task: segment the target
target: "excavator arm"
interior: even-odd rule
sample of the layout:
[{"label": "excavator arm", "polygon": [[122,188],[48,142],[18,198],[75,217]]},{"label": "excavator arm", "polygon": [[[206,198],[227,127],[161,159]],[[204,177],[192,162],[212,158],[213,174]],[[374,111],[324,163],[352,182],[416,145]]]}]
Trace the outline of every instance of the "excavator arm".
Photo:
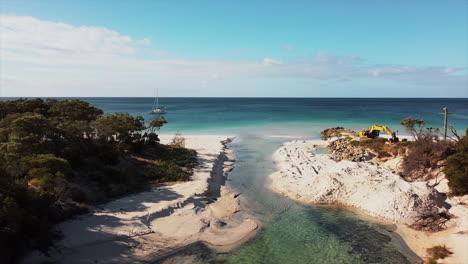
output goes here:
[{"label": "excavator arm", "polygon": [[395,136],[397,135],[393,132],[386,126],[384,126],[374,125],[370,127],[370,129],[365,131],[361,131],[359,134],[360,137],[365,138],[374,138],[379,136],[380,131],[383,131],[392,136],[392,137],[390,140],[390,142],[397,142],[400,140]]},{"label": "excavator arm", "polygon": [[385,131],[387,134],[392,135],[393,132],[386,126],[373,125],[370,129],[370,133],[372,133],[374,131]]},{"label": "excavator arm", "polygon": [[382,126],[382,129],[388,134],[393,136],[395,134],[386,126]]}]

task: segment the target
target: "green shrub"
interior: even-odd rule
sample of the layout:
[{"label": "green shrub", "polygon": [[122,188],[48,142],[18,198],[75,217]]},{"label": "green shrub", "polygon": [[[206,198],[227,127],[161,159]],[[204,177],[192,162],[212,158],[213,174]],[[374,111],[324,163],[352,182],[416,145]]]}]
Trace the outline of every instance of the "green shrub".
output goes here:
[{"label": "green shrub", "polygon": [[151,180],[155,180],[159,182],[164,181],[185,181],[189,180],[189,179],[192,174],[192,170],[182,167],[178,166],[175,162],[171,161],[161,161],[157,164],[151,166],[150,172],[150,176]]},{"label": "green shrub", "polygon": [[192,168],[198,164],[197,155],[196,151],[191,149],[186,148],[173,145],[166,145],[158,144],[156,148],[151,149],[151,151],[146,151],[146,156],[153,160],[168,161],[172,161],[176,164],[180,166]]},{"label": "green shrub", "polygon": [[46,194],[40,194],[27,188],[25,184],[14,181],[10,175],[0,172],[0,254],[4,263],[14,263],[18,261],[18,257],[22,255],[22,252],[30,248],[42,250],[46,250],[51,243],[53,239],[57,238],[57,233],[51,228],[57,220],[50,208],[54,201],[53,197]]},{"label": "green shrub", "polygon": [[405,128],[413,137],[418,138],[421,133],[422,133],[425,123],[423,120],[422,120],[409,117],[404,119],[400,122],[401,125],[405,127]]},{"label": "green shrub", "polygon": [[376,153],[379,158],[389,157],[392,156],[389,152],[389,148],[391,148],[386,145],[387,140],[384,138],[376,138],[372,139],[368,139],[357,141],[351,141],[351,144],[356,147],[362,147],[367,148]]},{"label": "green shrub", "polygon": [[466,135],[460,139],[456,147],[456,153],[447,158],[447,164],[445,170],[446,177],[449,181],[448,184],[452,191],[456,195],[463,195],[468,194],[468,128],[467,131],[467,135]]},{"label": "green shrub", "polygon": [[51,117],[59,122],[72,121],[91,121],[95,120],[103,114],[102,110],[92,106],[87,102],[75,99],[71,100],[58,100],[50,99],[46,102],[52,106],[48,112]]},{"label": "green shrub", "polygon": [[361,142],[361,146],[367,147],[371,149],[381,149],[386,145],[387,139],[383,138],[376,138],[374,139],[370,139],[362,140]]},{"label": "green shrub", "polygon": [[174,161],[174,163],[180,166],[193,167],[197,165],[197,159],[196,152],[197,151],[177,146],[168,146],[165,159]]},{"label": "green shrub", "polygon": [[196,152],[179,146],[167,146],[159,144],[159,139],[156,133],[167,122],[163,117],[152,121],[149,128],[151,133],[142,133],[148,130],[141,116],[132,116],[128,114],[109,114],[103,115],[103,111],[81,100],[32,99],[21,99],[0,102],[0,255],[5,263],[15,262],[27,249],[38,249],[46,251],[55,236],[53,225],[77,213],[82,213],[86,206],[83,202],[91,204],[139,190],[148,185],[148,180],[169,181],[188,180],[197,161]]}]

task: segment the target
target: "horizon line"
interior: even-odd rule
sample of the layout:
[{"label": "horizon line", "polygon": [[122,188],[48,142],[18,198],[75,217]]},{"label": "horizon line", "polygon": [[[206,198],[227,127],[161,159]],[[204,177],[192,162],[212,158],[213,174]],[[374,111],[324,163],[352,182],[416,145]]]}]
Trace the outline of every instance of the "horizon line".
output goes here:
[{"label": "horizon line", "polygon": [[[468,97],[300,97],[262,96],[225,96],[227,97],[219,96],[165,96],[163,97],[159,96],[159,98],[228,98],[251,99],[468,99]],[[154,98],[154,96],[0,96],[0,99],[19,99],[24,98],[28,99],[35,98]]]}]

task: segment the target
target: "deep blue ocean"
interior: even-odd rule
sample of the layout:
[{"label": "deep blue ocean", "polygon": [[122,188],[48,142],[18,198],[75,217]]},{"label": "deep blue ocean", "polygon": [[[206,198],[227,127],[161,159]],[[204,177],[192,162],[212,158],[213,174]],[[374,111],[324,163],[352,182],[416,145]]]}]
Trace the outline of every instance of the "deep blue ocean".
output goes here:
[{"label": "deep blue ocean", "polygon": [[[168,112],[165,116],[169,123],[160,130],[162,134],[171,134],[178,132],[185,134],[217,134],[237,136],[235,141],[229,145],[236,153],[236,167],[229,175],[228,185],[240,192],[247,211],[262,222],[262,228],[251,240],[228,252],[221,252],[202,246],[191,247],[167,259],[161,263],[276,263],[281,264],[328,263],[421,263],[421,259],[416,256],[393,230],[393,226],[387,226],[344,209],[312,206],[297,203],[272,192],[265,186],[269,175],[277,169],[270,155],[291,137],[319,138],[322,130],[329,127],[343,126],[358,130],[374,124],[386,125],[400,134],[406,134],[399,122],[406,117],[422,118],[426,123],[426,127],[443,128],[443,107],[449,107],[449,124],[457,129],[461,136],[468,127],[468,99],[420,99],[300,98],[160,98],[160,105],[167,107]],[[154,98],[80,98],[109,113],[123,112],[143,116],[148,123],[154,117],[148,113],[153,105]]]},{"label": "deep blue ocean", "polygon": [[[165,116],[169,123],[161,129],[161,133],[170,133],[179,132],[183,134],[217,134],[221,133],[235,134],[247,131],[258,133],[262,135],[296,135],[313,137],[318,136],[320,131],[328,127],[345,126],[357,130],[368,127],[373,124],[386,125],[392,129],[404,134],[404,129],[399,124],[401,120],[407,117],[412,117],[422,119],[426,122],[426,127],[443,127],[443,107],[449,107],[449,123],[463,133],[468,126],[468,98],[451,99],[443,98],[420,99],[410,98],[160,98],[159,102],[161,106],[167,107],[168,112]],[[155,98],[113,98],[78,98],[88,102],[97,107],[101,108],[107,113],[125,112],[134,115],[142,115],[148,123],[153,116],[149,114]],[[13,98],[0,98],[1,101]]]}]

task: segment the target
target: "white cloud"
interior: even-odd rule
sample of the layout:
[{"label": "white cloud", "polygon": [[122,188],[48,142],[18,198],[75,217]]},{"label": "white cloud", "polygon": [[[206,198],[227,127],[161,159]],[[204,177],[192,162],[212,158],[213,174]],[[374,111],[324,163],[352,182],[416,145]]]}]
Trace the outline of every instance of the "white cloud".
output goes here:
[{"label": "white cloud", "polygon": [[264,58],[263,61],[263,65],[266,66],[276,65],[280,65],[283,63],[280,61],[269,58]]},{"label": "white cloud", "polygon": [[57,54],[79,55],[114,54],[134,54],[137,45],[151,45],[150,39],[135,40],[128,36],[122,35],[115,31],[100,27],[94,27],[82,26],[78,27],[67,24],[56,22],[43,21],[32,17],[2,15],[1,18],[0,32],[2,40],[2,49],[14,50],[18,53],[22,51],[29,55],[36,54],[52,55]]},{"label": "white cloud", "polygon": [[[371,65],[358,56],[339,56],[320,52],[316,56],[278,60],[266,57],[259,61],[171,59],[172,53],[155,49],[149,39],[136,39],[102,27],[85,27],[41,20],[32,17],[0,16],[0,56],[3,64],[0,70],[0,81],[5,95],[30,95],[33,90],[42,90],[61,86],[65,89],[82,89],[86,87],[120,87],[125,90],[123,85],[146,86],[154,86],[156,80],[165,79],[168,84],[172,83],[178,89],[185,89],[189,80],[202,84],[201,87],[208,87],[209,83],[222,81],[227,79],[276,77],[283,78],[306,78],[318,80],[341,81],[346,80],[350,81],[364,78],[369,79],[397,81],[403,84],[463,87],[467,86],[466,69],[443,67],[414,67],[395,65]],[[144,59],[135,55],[143,51],[149,58]],[[65,92],[59,95],[75,95]],[[95,95],[91,89],[89,95]]]}]

